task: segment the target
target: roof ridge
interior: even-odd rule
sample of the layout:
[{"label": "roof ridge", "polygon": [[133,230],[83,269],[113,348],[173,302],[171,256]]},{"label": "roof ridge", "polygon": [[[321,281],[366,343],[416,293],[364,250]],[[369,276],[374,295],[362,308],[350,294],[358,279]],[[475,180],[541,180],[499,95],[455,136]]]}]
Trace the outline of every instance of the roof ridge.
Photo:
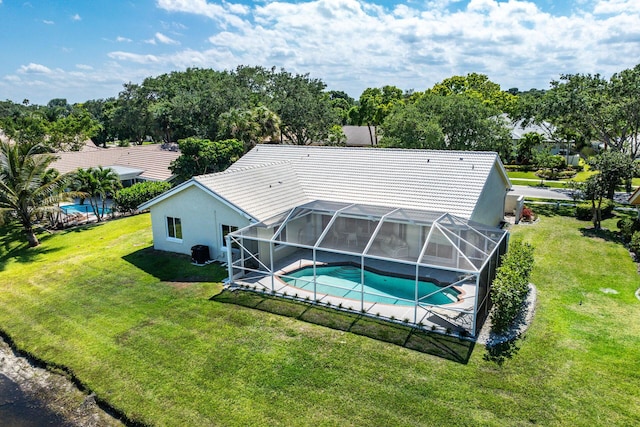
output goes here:
[{"label": "roof ridge", "polygon": [[465,153],[474,154],[484,154],[497,155],[496,151],[482,150],[477,151],[473,150],[453,150],[431,149],[419,149],[411,148],[391,147],[371,146],[373,147],[334,146],[312,145],[314,146],[304,145],[290,145],[268,144],[258,144],[250,151],[257,151],[261,148],[269,150],[277,150],[281,148],[299,150],[317,150],[356,151],[369,151],[373,149],[378,151],[406,152],[453,154]]}]

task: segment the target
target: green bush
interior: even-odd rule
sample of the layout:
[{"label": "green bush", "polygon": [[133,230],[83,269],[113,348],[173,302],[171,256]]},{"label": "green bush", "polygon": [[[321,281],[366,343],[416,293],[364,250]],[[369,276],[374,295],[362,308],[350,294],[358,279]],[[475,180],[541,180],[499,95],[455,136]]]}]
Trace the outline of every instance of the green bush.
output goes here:
[{"label": "green bush", "polygon": [[561,171],[549,169],[540,169],[535,173],[539,178],[546,179],[569,179],[574,177],[578,172],[571,170],[561,170]]},{"label": "green bush", "polygon": [[171,185],[169,183],[161,181],[157,182],[148,181],[135,184],[130,187],[122,189],[115,194],[114,201],[118,211],[131,213],[136,211],[139,205],[157,196],[170,189]]},{"label": "green bush", "polygon": [[534,264],[533,247],[529,244],[514,240],[510,245],[509,250],[501,259],[502,263],[496,272],[496,276],[493,282],[491,290],[491,299],[493,306],[491,318],[493,332],[502,333],[508,330],[518,315],[527,296],[530,274]]},{"label": "green bush", "polygon": [[640,223],[637,219],[629,218],[622,218],[617,222],[617,226],[619,230],[620,235],[623,241],[627,243],[630,242],[632,237],[635,232],[640,231]]},{"label": "green bush", "polygon": [[[592,204],[590,201],[588,202],[581,203],[576,206],[576,218],[579,220],[584,220],[588,221],[592,220],[593,216],[592,211]],[[602,218],[610,217],[612,213],[616,203],[609,199],[603,199],[601,207]]]},{"label": "green bush", "polygon": [[629,248],[636,256],[637,259],[640,254],[640,231],[635,231],[632,235],[629,245]]}]

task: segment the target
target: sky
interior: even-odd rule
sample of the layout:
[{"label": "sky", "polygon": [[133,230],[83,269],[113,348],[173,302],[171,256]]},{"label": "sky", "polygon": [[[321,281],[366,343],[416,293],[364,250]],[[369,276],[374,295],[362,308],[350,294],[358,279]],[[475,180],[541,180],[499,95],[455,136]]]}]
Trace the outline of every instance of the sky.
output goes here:
[{"label": "sky", "polygon": [[504,89],[545,89],[563,74],[598,73],[606,77],[640,63],[640,0],[412,0],[403,2],[388,0],[262,0],[258,1],[232,0],[90,0],[0,0],[0,99],[43,104],[54,98],[65,98],[71,103],[117,96],[126,82],[141,83],[145,78],[192,67],[231,71],[240,65],[272,67],[321,79],[329,90],[344,91],[357,99],[365,88],[394,85],[404,90],[422,91],[449,77],[475,72],[485,74]]}]

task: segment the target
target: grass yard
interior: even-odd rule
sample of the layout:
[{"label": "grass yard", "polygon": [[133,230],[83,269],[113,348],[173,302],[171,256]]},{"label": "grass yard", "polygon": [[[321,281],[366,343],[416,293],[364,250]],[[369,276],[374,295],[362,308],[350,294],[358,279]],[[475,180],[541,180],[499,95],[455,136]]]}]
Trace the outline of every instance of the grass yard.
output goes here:
[{"label": "grass yard", "polygon": [[[313,317],[330,318],[305,306],[291,306],[287,315],[274,314],[266,306],[274,302],[246,294],[231,296],[220,291],[225,272],[217,266],[195,267],[184,257],[152,251],[149,215],[141,215],[43,237],[41,247],[29,250],[4,228],[0,243],[0,327],[22,349],[46,361],[68,367],[89,389],[137,422],[161,426],[208,425],[432,426],[436,425],[495,426],[513,425],[578,426],[640,425],[640,302],[633,296],[640,279],[626,249],[604,233],[598,238],[589,231],[590,224],[559,216],[544,216],[538,224],[514,226],[512,238],[533,243],[537,260],[532,278],[539,291],[536,317],[526,337],[496,356],[481,346],[470,347],[464,364],[410,348],[392,337],[380,340],[349,332],[351,325],[319,326]],[[426,335],[436,346],[448,342]],[[613,227],[614,219],[605,221],[605,227]]]},{"label": "grass yard", "polygon": [[[575,177],[570,180],[542,180],[534,174],[535,172],[508,171],[507,173],[512,184],[516,185],[533,186],[539,186],[542,181],[546,187],[557,188],[567,188],[570,181],[579,182],[585,182],[589,177],[595,173],[594,171],[582,171],[577,173]],[[640,184],[640,178],[632,178],[632,187],[637,188]],[[624,191],[624,187],[620,186],[618,191]]]}]

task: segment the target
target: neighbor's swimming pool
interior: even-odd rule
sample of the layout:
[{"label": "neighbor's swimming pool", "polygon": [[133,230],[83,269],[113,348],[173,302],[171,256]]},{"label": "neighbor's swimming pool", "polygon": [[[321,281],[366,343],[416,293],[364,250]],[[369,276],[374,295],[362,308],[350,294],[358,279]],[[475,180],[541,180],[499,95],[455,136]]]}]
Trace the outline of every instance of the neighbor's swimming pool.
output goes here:
[{"label": "neighbor's swimming pool", "polygon": [[[415,280],[376,273],[364,270],[364,298],[366,302],[397,305],[405,305],[409,306],[415,304]],[[325,294],[359,301],[361,297],[361,268],[349,265],[316,266],[316,293]],[[291,286],[313,292],[313,267],[306,267],[281,276],[282,280]],[[448,288],[419,301],[426,304],[439,305],[451,304],[458,301],[459,290],[453,288]],[[418,297],[422,298],[444,287],[428,281],[418,281]]]},{"label": "neighbor's swimming pool", "polygon": [[[82,213],[80,214],[94,214],[93,210],[90,204],[76,204],[60,206],[60,208],[66,215]],[[106,208],[103,212],[101,208],[99,211],[107,214],[111,213],[111,208]]]}]

